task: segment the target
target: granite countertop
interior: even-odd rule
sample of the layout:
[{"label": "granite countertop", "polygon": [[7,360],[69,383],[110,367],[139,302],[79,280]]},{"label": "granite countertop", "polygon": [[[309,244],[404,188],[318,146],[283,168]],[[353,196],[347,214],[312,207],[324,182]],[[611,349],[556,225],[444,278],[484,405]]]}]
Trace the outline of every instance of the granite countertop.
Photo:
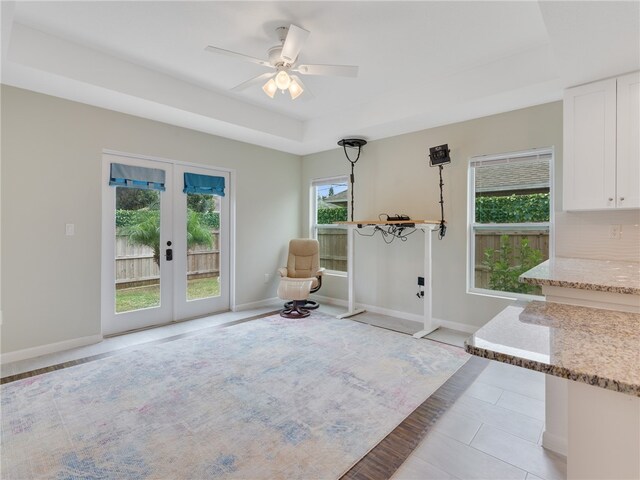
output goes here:
[{"label": "granite countertop", "polygon": [[521,275],[519,280],[524,283],[535,285],[544,285],[598,291],[637,295],[640,295],[640,263],[634,262],[611,261],[556,257],[555,259],[548,260]]},{"label": "granite countertop", "polygon": [[640,397],[640,314],[555,303],[534,301],[523,307],[511,306],[504,310],[481,328],[465,342],[465,350],[474,355],[542,372],[548,374]]}]

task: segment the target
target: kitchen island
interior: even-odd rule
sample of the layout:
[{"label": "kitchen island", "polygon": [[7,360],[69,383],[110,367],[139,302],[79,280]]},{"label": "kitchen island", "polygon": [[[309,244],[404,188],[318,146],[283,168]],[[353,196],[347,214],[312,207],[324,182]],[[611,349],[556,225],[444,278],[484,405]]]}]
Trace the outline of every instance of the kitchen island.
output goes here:
[{"label": "kitchen island", "polygon": [[[524,282],[542,285],[548,302],[533,301],[526,305],[508,307],[466,341],[466,350],[472,354],[546,373],[546,418],[544,447],[567,455],[568,478],[610,479],[617,478],[640,479],[640,314],[634,310],[640,299],[640,264],[571,259],[554,259],[524,274]],[[593,292],[605,295],[594,297]]]}]

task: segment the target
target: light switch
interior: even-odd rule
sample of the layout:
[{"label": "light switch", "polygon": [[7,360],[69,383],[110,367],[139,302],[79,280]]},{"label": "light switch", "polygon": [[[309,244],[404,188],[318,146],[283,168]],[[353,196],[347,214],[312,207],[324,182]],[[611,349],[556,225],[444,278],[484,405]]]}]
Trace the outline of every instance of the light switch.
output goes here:
[{"label": "light switch", "polygon": [[75,232],[75,225],[73,224],[66,224],[65,227],[65,232],[66,236],[73,236]]}]

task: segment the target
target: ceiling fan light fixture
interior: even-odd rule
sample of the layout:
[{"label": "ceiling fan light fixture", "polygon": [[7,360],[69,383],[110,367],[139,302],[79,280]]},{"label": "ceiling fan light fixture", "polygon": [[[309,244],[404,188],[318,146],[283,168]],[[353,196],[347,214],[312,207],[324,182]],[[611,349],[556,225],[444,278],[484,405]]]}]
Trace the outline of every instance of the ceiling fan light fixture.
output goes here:
[{"label": "ceiling fan light fixture", "polygon": [[266,94],[271,98],[273,98],[278,88],[273,78],[271,78],[264,84],[262,88],[265,94]]},{"label": "ceiling fan light fixture", "polygon": [[355,78],[358,74],[358,67],[349,65],[311,64],[298,65],[299,55],[310,32],[298,26],[292,24],[288,26],[281,26],[276,29],[280,44],[268,49],[268,59],[261,59],[244,54],[209,45],[204,49],[212,53],[222,55],[257,64],[270,70],[270,72],[259,75],[231,88],[232,92],[239,92],[266,82],[262,86],[263,92],[273,99],[277,90],[281,90],[283,96],[287,90],[293,100],[305,92],[307,97],[313,98],[312,91],[308,89],[298,75],[351,77]]},{"label": "ceiling fan light fixture", "polygon": [[293,78],[289,87],[289,92],[292,100],[294,100],[301,95],[304,91],[303,87],[297,82],[295,78]]},{"label": "ceiling fan light fixture", "polygon": [[275,79],[275,85],[276,85],[278,89],[283,90],[283,91],[288,89],[291,84],[291,78],[285,70],[281,70],[276,74]]}]

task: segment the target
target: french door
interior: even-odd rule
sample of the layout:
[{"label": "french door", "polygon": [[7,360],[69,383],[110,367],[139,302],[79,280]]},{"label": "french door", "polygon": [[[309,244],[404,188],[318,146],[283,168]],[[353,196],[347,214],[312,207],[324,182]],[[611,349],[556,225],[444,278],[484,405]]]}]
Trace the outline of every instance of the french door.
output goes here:
[{"label": "french door", "polygon": [[229,309],[230,299],[229,172],[202,167],[105,153],[103,157],[102,286],[102,329],[104,335],[108,335],[200,316]]}]

